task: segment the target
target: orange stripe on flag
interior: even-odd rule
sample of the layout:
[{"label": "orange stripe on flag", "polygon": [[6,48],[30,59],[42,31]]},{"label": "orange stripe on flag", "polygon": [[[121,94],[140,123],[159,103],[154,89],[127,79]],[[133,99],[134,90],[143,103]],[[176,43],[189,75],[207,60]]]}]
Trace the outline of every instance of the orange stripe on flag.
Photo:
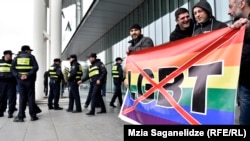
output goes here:
[{"label": "orange stripe on flag", "polygon": [[[241,50],[237,49],[243,45],[241,44],[233,44],[229,46],[224,48],[217,49],[208,54],[209,56],[210,57],[205,57],[198,61],[197,62],[196,64],[206,64],[207,62],[211,62],[220,60],[224,60],[224,65],[227,66],[236,66],[239,64],[240,58],[239,56],[235,56],[233,57],[227,54],[240,54]],[[165,66],[169,67],[174,66],[174,67],[178,67],[182,65],[188,60],[194,56],[198,54],[199,53],[190,53],[188,54],[182,54],[180,55],[163,58],[159,58],[151,60],[145,60],[138,62],[139,61],[136,62],[139,67],[143,69],[144,68],[150,68],[153,72],[157,72],[159,68],[160,65],[162,69]],[[127,61],[126,68],[129,68],[130,71],[137,72],[137,70],[134,66],[128,59]]]}]

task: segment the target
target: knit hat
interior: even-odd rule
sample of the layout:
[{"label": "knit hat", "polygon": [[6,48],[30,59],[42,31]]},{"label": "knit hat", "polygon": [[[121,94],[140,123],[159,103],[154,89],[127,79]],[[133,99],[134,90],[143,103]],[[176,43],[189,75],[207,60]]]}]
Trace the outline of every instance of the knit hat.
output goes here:
[{"label": "knit hat", "polygon": [[141,30],[141,26],[138,24],[134,24],[130,27],[130,31],[132,29],[136,29]]}]

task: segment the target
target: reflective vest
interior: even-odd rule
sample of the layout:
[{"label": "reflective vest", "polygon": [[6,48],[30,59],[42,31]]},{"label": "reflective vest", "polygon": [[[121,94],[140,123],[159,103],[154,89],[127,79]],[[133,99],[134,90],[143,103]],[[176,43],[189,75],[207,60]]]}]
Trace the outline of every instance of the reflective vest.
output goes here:
[{"label": "reflective vest", "polygon": [[0,71],[1,75],[3,73],[10,73],[10,70],[11,64],[4,62],[0,62]]},{"label": "reflective vest", "polygon": [[52,65],[49,69],[49,77],[52,79],[58,79],[58,76],[56,72],[56,67]]},{"label": "reflective vest", "polygon": [[113,65],[112,68],[112,77],[115,78],[119,78],[119,74],[118,67],[117,65]]},{"label": "reflective vest", "polygon": [[92,66],[94,67],[91,67],[87,70],[89,70],[89,75],[88,73],[89,77],[90,78],[91,78],[97,75],[99,75],[99,70],[97,66]]},{"label": "reflective vest", "polygon": [[77,73],[77,74],[75,78],[76,80],[80,80],[83,73],[83,70],[81,65],[78,65],[79,70],[78,68]]},{"label": "reflective vest", "polygon": [[16,68],[17,71],[21,74],[26,74],[24,75],[28,74],[29,71],[32,70],[33,66],[31,64],[31,58],[29,57],[19,57],[18,56],[17,60],[16,64],[17,63],[15,68]]},{"label": "reflective vest", "polygon": [[11,62],[13,61],[9,60],[11,61],[6,61],[3,59],[1,60],[0,58],[0,80],[3,81],[10,82],[14,82],[15,80],[15,78],[11,71],[11,67],[12,63]]}]

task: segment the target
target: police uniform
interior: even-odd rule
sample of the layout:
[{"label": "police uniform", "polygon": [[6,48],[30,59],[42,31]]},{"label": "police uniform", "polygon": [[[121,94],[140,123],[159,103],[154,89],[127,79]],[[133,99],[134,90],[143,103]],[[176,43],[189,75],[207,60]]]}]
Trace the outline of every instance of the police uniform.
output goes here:
[{"label": "police uniform", "polygon": [[46,98],[48,94],[48,77],[49,73],[50,72],[46,71],[44,73],[44,91]]},{"label": "police uniform", "polygon": [[[0,117],[4,116],[4,112],[7,108],[7,100],[8,102],[8,118],[12,118],[15,110],[16,100],[16,80],[14,76],[11,72],[10,69],[12,61],[12,58],[9,59],[11,60],[5,60],[5,57],[3,56],[1,60],[0,61]],[[6,50],[5,52],[4,50],[4,55],[10,54],[9,55],[12,55],[12,51],[8,50]],[[11,57],[13,56],[9,56]]]},{"label": "police uniform", "polygon": [[122,58],[118,57],[116,59],[116,65],[115,63],[112,67],[112,72],[113,82],[115,86],[115,91],[113,97],[111,99],[110,106],[114,107],[115,109],[116,105],[115,107],[114,103],[116,99],[117,97],[118,99],[120,106],[122,105],[122,96],[121,85],[124,80],[123,74],[123,70],[121,64],[117,62],[120,61],[118,60],[123,61]]},{"label": "police uniform", "polygon": [[29,113],[32,121],[38,120],[37,115],[36,117],[37,111],[36,112],[35,93],[35,88],[36,74],[39,68],[35,57],[30,53],[27,52],[29,51],[33,51],[29,46],[25,45],[23,45],[21,50],[22,50],[15,58],[12,63],[11,70],[15,77],[16,77],[20,91],[19,94],[19,109],[17,117],[14,120],[14,122],[23,122],[25,117],[25,112],[27,103],[28,101]]},{"label": "police uniform", "polygon": [[[64,108],[59,107],[60,88],[60,85],[63,78],[63,74],[62,73],[60,64],[57,63],[61,63],[61,60],[59,58],[55,58],[57,59],[54,59],[54,64],[50,66],[49,71],[48,69],[50,81],[49,84],[50,88],[48,100],[48,109],[61,110]],[[53,101],[54,99],[54,103],[53,105]]]},{"label": "police uniform", "polygon": [[[75,113],[82,112],[80,96],[79,91],[79,84],[78,86],[77,82],[82,79],[81,78],[83,72],[82,71],[82,67],[77,61],[77,56],[74,54],[73,53],[70,57],[71,59],[73,58],[74,60],[70,62],[71,66],[69,75],[68,79],[69,87],[70,87],[69,94],[69,103],[67,111]],[[75,102],[76,110],[73,110],[74,104]]]},{"label": "police uniform", "polygon": [[89,88],[88,94],[85,102],[84,108],[88,108],[88,107],[91,102],[92,95],[94,86],[93,87],[93,83],[90,83]]},{"label": "police uniform", "polygon": [[[91,95],[91,110],[86,114],[89,115],[95,115],[95,109],[96,105],[100,103],[101,112],[100,110],[98,113],[106,113],[106,109],[101,93],[101,89],[107,75],[107,71],[104,65],[100,60],[101,59],[95,59],[91,64],[88,69],[87,72],[87,74],[83,77],[81,81],[83,82],[87,80],[89,80],[91,84],[90,83]],[[96,54],[95,53],[91,53],[89,57],[89,58],[92,57],[96,58]],[[98,79],[101,83],[99,84],[97,84]]]}]

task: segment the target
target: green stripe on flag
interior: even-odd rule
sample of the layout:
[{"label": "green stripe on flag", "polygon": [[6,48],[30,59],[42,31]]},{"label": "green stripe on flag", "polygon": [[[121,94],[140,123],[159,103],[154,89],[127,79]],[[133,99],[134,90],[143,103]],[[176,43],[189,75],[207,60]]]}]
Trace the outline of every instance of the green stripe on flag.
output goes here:
[{"label": "green stripe on flag", "polygon": [[[233,112],[235,108],[235,98],[236,90],[234,89],[213,89],[211,88],[207,90],[207,108],[212,109],[226,111]],[[180,101],[181,106],[182,105],[189,106],[191,105],[191,99],[192,89],[188,89],[186,87],[183,91],[182,97]]]}]

